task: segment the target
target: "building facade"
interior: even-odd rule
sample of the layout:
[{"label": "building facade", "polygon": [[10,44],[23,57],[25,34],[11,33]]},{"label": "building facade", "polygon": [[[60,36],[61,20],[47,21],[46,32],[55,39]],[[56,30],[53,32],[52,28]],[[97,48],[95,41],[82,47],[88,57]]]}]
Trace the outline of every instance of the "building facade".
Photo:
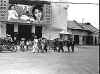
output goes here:
[{"label": "building facade", "polygon": [[[48,1],[34,0],[0,0],[1,1],[2,1],[3,5],[1,4],[0,3],[1,7],[0,5],[0,16],[3,16],[0,19],[0,37],[4,37],[8,34],[12,36],[12,37],[16,36],[18,40],[19,39],[20,39],[24,37],[26,39],[31,39],[32,36],[35,35],[39,38],[42,37],[44,37],[48,39],[54,39],[59,37],[59,32],[65,29],[68,29],[65,27],[67,24],[66,19],[67,21],[67,14],[66,16],[67,10],[65,9],[67,9],[66,5],[65,5],[58,3],[57,4],[51,3]],[[4,13],[1,13],[2,12],[7,12],[5,13],[7,15],[4,15]],[[5,7],[7,8],[2,9],[1,8]],[[64,18],[61,18],[62,17]]]},{"label": "building facade", "polygon": [[75,42],[75,44],[82,45],[98,45],[99,43],[99,30],[97,29],[89,23],[79,23],[76,21],[68,21],[68,32],[71,33]]},{"label": "building facade", "polygon": [[0,0],[0,37],[6,37],[7,34],[11,35],[14,40],[15,35],[19,41],[21,38],[25,38],[26,40],[31,39],[32,39],[35,34],[38,38],[39,38],[43,37],[51,40],[61,37],[59,38],[68,39],[71,35],[75,41],[75,44],[86,45],[97,45],[99,40],[98,30],[90,24],[88,23],[79,23],[75,21],[68,21],[67,17],[67,13],[68,5],[60,3],[52,3],[49,1],[43,0],[45,1],[37,0]]}]

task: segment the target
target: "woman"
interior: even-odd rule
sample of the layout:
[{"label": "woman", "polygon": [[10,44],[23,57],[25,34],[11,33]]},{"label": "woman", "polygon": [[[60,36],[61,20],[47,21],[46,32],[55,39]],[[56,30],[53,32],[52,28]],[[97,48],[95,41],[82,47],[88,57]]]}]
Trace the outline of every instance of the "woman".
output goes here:
[{"label": "woman", "polygon": [[37,6],[33,8],[32,13],[35,20],[36,21],[38,22],[41,21],[42,17],[43,17],[42,13],[43,9],[42,10],[41,6],[38,6],[37,4]]},{"label": "woman", "polygon": [[36,35],[33,42],[33,48],[32,52],[34,53],[37,52],[38,48],[38,40]]}]

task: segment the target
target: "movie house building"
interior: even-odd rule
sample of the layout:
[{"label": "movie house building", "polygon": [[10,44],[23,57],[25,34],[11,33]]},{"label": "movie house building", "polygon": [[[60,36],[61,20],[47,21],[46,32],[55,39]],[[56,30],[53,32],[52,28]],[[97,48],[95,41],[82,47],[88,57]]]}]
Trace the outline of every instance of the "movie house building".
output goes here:
[{"label": "movie house building", "polygon": [[12,36],[13,39],[16,35],[16,38],[20,40],[21,38],[30,39],[35,35],[39,38],[44,37],[42,38],[53,39],[58,38],[60,33],[65,33],[65,34],[69,33],[67,31],[67,11],[68,5],[60,3],[53,3],[49,1],[39,0],[0,0],[0,37],[6,37],[7,34]]}]

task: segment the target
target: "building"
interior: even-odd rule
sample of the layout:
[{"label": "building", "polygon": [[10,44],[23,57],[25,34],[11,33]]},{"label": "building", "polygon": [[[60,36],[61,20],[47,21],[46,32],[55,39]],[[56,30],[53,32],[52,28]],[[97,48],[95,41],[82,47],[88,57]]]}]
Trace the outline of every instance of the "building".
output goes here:
[{"label": "building", "polygon": [[[67,26],[67,7],[69,7],[65,4],[57,3],[57,4],[49,2],[50,1],[36,0],[0,0],[1,1],[0,8],[0,36],[5,38],[6,34],[10,34],[14,39],[14,36],[16,36],[18,40],[19,40],[24,37],[27,41],[27,39],[31,39],[32,36],[35,35],[39,38],[42,37],[44,37],[48,39],[53,39],[59,37],[59,33],[62,31],[68,29],[66,28]],[[62,17],[64,18],[61,18]]]},{"label": "building", "polygon": [[68,25],[67,29],[68,27],[68,32],[71,33],[75,41],[75,44],[86,45],[98,45],[99,44],[98,40],[99,42],[99,30],[93,26],[89,23],[78,23],[78,22],[74,20],[75,21],[68,21]]},{"label": "building", "polygon": [[48,39],[52,40],[59,37],[61,38],[68,39],[68,36],[69,38],[71,34],[72,35],[74,40],[75,40],[75,44],[86,45],[94,45],[98,44],[98,30],[89,23],[79,23],[75,21],[68,21],[67,16],[67,12],[68,6],[67,4],[57,3],[51,3],[50,1],[42,0],[0,0],[0,33],[0,37],[6,37],[7,34],[11,35],[14,40],[15,35],[19,41],[21,38],[25,38],[26,40],[34,38],[33,37],[33,35],[35,35],[39,38],[43,37]]}]

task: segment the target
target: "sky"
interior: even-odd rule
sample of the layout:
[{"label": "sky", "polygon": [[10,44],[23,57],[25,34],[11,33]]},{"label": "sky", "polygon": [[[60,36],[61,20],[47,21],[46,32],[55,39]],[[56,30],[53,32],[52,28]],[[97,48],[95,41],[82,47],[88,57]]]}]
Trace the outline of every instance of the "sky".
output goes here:
[{"label": "sky", "polygon": [[[91,5],[87,4],[89,5],[85,4],[81,5],[83,4],[70,4],[68,10],[68,19],[71,20],[75,20],[81,23],[84,22],[82,23],[89,22],[95,27],[99,29],[99,5]],[[86,3],[99,3],[99,0],[67,0],[70,2],[78,2],[83,3],[81,2]]]},{"label": "sky", "polygon": [[[83,4],[69,4],[68,13],[68,20],[75,20],[80,23],[84,22],[83,23],[89,22],[95,27],[99,29],[99,5],[95,5]],[[99,0],[47,0],[50,1],[64,1],[73,2],[76,3],[74,2],[79,3],[99,3]]]}]

